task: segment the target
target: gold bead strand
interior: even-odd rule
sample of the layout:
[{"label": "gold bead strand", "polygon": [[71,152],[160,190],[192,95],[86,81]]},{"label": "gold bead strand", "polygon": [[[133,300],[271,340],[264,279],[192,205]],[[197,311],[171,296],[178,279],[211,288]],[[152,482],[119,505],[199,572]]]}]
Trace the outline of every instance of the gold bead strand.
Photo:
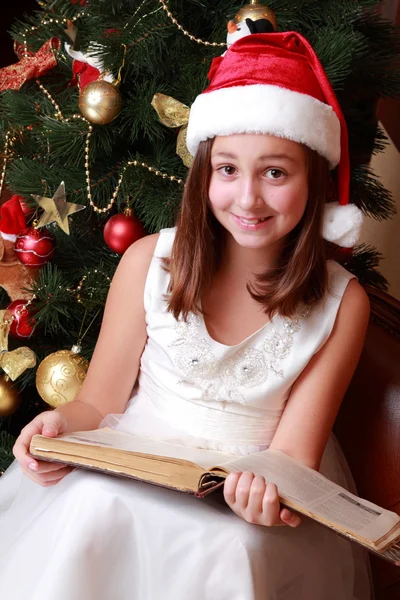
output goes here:
[{"label": "gold bead strand", "polygon": [[91,189],[90,162],[90,139],[92,135],[93,129],[92,125],[89,124],[89,128],[86,139],[85,146],[85,172],[86,176],[87,196],[90,205],[96,213],[101,214],[107,213],[111,209],[115,202],[118,194],[120,186],[122,182],[126,167],[124,167],[110,201],[106,207],[102,208],[97,207],[94,203],[93,200]]},{"label": "gold bead strand", "polygon": [[3,189],[5,179],[7,164],[8,156],[9,140],[11,132],[9,130],[6,134],[5,138],[4,151],[2,170],[0,184],[0,197],[1,197]]},{"label": "gold bead strand", "polygon": [[153,173],[157,176],[161,177],[164,179],[169,179],[169,181],[174,182],[175,182],[180,185],[183,183],[183,179],[179,178],[174,175],[171,176],[165,173],[163,173],[159,170],[146,164],[145,162],[140,162],[136,160],[132,161],[128,161],[127,165],[130,166],[146,168],[149,172]]},{"label": "gold bead strand", "polygon": [[70,289],[66,289],[71,293],[76,295],[76,299],[78,303],[82,304],[81,295],[82,289],[88,277],[89,276],[93,273],[97,275],[98,273],[103,276],[107,280],[110,285],[111,281],[111,278],[103,272],[98,270],[99,269],[95,269],[92,271],[88,271],[87,274],[83,275],[83,276],[79,282],[75,290],[68,288]]},{"label": "gold bead strand", "polygon": [[226,47],[226,42],[221,43],[205,41],[192,35],[181,26],[170,11],[165,0],[159,0],[162,6],[168,17],[171,21],[185,36],[189,37],[190,40],[202,45],[214,47]]},{"label": "gold bead strand", "polygon": [[[12,313],[9,318],[3,320],[0,326],[5,326],[3,327],[10,325],[15,321],[16,318]],[[32,298],[31,298],[25,302],[21,300],[21,304],[23,304],[23,310],[30,306],[37,297],[36,294],[33,294]],[[19,318],[22,314],[22,310],[17,309],[19,310],[16,310],[16,314]],[[42,288],[38,288],[39,293],[41,289]]]},{"label": "gold bead strand", "polygon": [[56,110],[55,117],[56,118],[60,118],[64,120],[65,120],[60,107],[50,93],[41,82],[37,79],[36,82],[45,95],[51,102]]},{"label": "gold bead strand", "polygon": [[23,58],[28,58],[30,55],[28,50],[27,41],[27,34],[37,31],[41,27],[49,24],[66,25],[69,21],[74,22],[83,16],[85,16],[85,12],[80,12],[74,16],[69,19],[66,18],[62,19],[58,19],[53,17],[49,18],[44,18],[39,25],[33,26],[26,28],[21,35],[23,39],[24,54]]},{"label": "gold bead strand", "polygon": [[147,163],[135,160],[127,162],[123,167],[115,189],[109,202],[106,207],[100,208],[94,205],[91,188],[90,163],[90,142],[93,131],[93,127],[86,118],[79,114],[75,114],[67,118],[63,116],[60,106],[41,82],[36,80],[40,88],[53,105],[56,111],[55,118],[60,119],[66,123],[78,119],[87,124],[88,128],[85,145],[85,170],[87,194],[87,198],[90,205],[96,213],[103,214],[109,212],[115,203],[128,166],[141,167],[158,176],[181,185],[184,180],[174,175],[172,176],[162,172],[154,167],[149,166]]}]

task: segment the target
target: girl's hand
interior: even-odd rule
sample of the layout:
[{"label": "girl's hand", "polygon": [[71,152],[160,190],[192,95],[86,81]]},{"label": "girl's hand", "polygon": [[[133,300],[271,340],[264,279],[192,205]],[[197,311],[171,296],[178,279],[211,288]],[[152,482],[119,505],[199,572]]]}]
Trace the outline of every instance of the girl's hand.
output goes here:
[{"label": "girl's hand", "polygon": [[54,411],[46,411],[36,417],[22,430],[20,435],[17,439],[13,449],[14,456],[19,462],[24,473],[34,481],[44,487],[55,485],[59,481],[66,475],[74,468],[65,465],[36,460],[29,455],[29,448],[32,437],[36,434],[41,434],[48,437],[55,437],[60,434],[65,432],[67,423],[66,419],[61,413]]},{"label": "girl's hand", "polygon": [[230,473],[225,482],[224,487],[224,497],[226,502],[235,513],[249,523],[268,526],[288,525],[292,527],[298,527],[301,523],[301,517],[286,508],[282,509],[279,500],[277,486],[272,483],[266,483],[265,479],[261,476],[256,476],[250,472],[242,473]]}]

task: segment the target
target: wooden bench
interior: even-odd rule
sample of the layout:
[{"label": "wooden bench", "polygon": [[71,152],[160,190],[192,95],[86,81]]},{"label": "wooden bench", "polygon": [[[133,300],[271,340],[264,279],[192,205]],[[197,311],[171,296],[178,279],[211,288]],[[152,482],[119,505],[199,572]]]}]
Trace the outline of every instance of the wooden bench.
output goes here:
[{"label": "wooden bench", "polygon": [[[371,302],[371,318],[361,359],[343,402],[335,426],[334,431],[341,445],[354,477],[359,495],[383,507],[394,511],[400,514],[400,302],[387,294],[368,287],[367,291]],[[371,564],[375,590],[376,600],[400,600],[400,569],[383,560],[371,555]]]}]

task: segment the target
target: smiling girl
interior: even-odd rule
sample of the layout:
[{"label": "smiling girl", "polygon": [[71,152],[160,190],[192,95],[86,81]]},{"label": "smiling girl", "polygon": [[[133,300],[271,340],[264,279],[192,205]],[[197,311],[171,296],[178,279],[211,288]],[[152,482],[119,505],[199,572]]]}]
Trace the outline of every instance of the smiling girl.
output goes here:
[{"label": "smiling girl", "polygon": [[[111,286],[99,339],[85,382],[74,401],[51,412],[42,413],[23,430],[14,448],[17,461],[0,481],[0,595],[8,600],[157,600],[367,600],[370,596],[368,571],[362,550],[327,530],[280,507],[277,486],[250,472],[229,475],[224,488],[225,505],[217,497],[201,501],[155,487],[35,461],[28,454],[30,440],[37,432],[51,437],[63,432],[97,428],[102,422],[124,431],[200,448],[245,455],[272,447],[290,455],[347,488],[353,486],[342,455],[330,431],[360,355],[369,316],[368,297],[354,277],[328,257],[324,237],[348,247],[355,243],[360,214],[348,203],[349,173],[346,126],[336,99],[313,50],[302,36],[292,32],[251,35],[235,42],[223,57],[215,60],[210,72],[211,86],[197,98],[191,110],[187,144],[195,158],[187,180],[177,226],[136,242],[123,256]],[[330,170],[338,166],[338,203],[327,204]]]}]

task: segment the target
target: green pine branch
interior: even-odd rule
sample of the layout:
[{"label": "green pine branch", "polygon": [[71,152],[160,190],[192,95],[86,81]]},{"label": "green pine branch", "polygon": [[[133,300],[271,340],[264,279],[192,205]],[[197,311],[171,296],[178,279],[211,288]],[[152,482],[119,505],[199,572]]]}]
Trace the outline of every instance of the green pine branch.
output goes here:
[{"label": "green pine branch", "polygon": [[12,436],[5,431],[0,431],[0,475],[9,467],[13,460],[12,450],[16,437]]},{"label": "green pine branch", "polygon": [[388,282],[384,276],[378,270],[380,261],[383,259],[382,254],[368,244],[360,244],[354,248],[353,254],[340,262],[350,272],[355,274],[362,285],[370,285],[387,292],[388,286]]}]

